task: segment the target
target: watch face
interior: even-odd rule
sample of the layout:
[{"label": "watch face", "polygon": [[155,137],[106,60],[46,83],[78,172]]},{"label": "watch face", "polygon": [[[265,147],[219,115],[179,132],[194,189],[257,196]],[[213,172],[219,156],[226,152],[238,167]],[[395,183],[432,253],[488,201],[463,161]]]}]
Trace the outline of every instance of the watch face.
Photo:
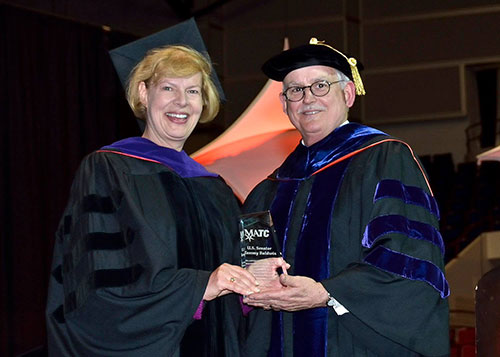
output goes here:
[{"label": "watch face", "polygon": [[328,297],[327,306],[334,307],[336,304],[336,302],[334,298],[329,295],[331,294],[328,294]]}]

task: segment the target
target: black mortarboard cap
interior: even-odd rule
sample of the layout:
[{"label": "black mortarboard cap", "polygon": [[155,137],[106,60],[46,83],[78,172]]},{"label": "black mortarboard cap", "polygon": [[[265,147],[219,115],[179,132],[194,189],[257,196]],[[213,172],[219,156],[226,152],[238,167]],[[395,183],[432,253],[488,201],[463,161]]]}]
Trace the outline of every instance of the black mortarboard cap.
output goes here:
[{"label": "black mortarboard cap", "polygon": [[356,94],[361,95],[365,94],[363,84],[357,68],[359,65],[354,57],[348,57],[341,52],[326,44],[322,41],[319,41],[315,38],[311,38],[309,44],[286,50],[266,61],[262,67],[262,71],[270,78],[277,81],[283,81],[287,74],[294,70],[305,67],[316,65],[322,65],[335,68],[342,72],[354,82],[356,89]]},{"label": "black mortarboard cap", "polygon": [[[169,45],[186,45],[196,50],[201,53],[211,62],[210,58],[194,18],[190,19],[158,32],[130,43],[117,48],[110,51],[110,55],[123,87],[125,88],[130,74],[133,69],[144,57],[148,51],[152,49]],[[214,69],[212,69],[211,77],[218,91],[221,100],[225,101],[224,92]]]}]

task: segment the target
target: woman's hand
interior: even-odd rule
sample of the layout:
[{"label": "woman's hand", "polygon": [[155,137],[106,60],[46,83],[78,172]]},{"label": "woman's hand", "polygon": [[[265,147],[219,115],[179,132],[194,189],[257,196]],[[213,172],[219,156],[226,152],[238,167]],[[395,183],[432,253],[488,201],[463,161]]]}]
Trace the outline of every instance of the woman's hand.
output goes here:
[{"label": "woman's hand", "polygon": [[258,287],[259,284],[256,278],[248,271],[238,266],[224,263],[211,273],[203,298],[204,301],[209,301],[232,292],[246,296],[261,291]]}]

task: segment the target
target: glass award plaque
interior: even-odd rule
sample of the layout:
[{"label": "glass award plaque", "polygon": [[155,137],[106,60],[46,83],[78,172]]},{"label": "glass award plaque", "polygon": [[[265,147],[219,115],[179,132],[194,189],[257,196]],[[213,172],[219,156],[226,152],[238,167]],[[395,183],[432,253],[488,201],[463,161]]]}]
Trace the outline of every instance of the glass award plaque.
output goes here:
[{"label": "glass award plaque", "polygon": [[265,259],[281,257],[281,254],[277,237],[273,224],[271,215],[269,211],[264,211],[241,215],[239,221],[241,252],[241,266],[249,270],[257,279],[260,283],[264,285],[272,280],[276,280],[280,271],[276,269],[274,265]]}]

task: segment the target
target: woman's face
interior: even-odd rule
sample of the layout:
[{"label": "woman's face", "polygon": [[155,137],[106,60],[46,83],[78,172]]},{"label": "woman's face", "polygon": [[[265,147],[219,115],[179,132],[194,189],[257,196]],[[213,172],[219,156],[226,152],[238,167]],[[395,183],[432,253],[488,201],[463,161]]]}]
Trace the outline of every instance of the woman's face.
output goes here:
[{"label": "woman's face", "polygon": [[159,145],[181,151],[185,142],[192,132],[197,124],[203,109],[202,84],[202,76],[200,72],[188,77],[170,78],[165,77],[159,80],[155,85],[151,85],[147,88],[144,82],[139,83],[139,93],[141,102],[145,107],[147,112],[146,117],[146,128],[144,132],[143,137],[148,139]]}]

